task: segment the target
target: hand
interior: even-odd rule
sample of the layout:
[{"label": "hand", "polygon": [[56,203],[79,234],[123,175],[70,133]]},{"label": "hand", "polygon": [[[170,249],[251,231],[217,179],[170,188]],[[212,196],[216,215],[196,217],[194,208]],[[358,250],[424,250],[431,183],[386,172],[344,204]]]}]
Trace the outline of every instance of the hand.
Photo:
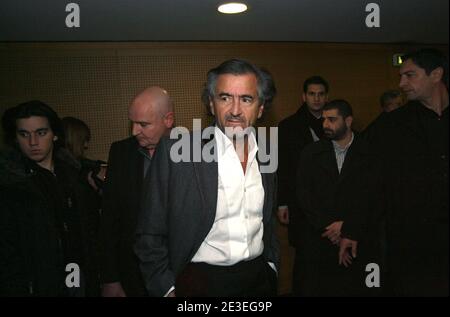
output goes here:
[{"label": "hand", "polygon": [[106,283],[102,285],[102,297],[126,297],[126,295],[122,287],[120,282],[115,282],[111,283]]},{"label": "hand", "polygon": [[87,180],[91,187],[96,191],[100,190],[99,189],[96,184],[94,180],[93,179],[92,171],[90,171],[87,176]]},{"label": "hand", "polygon": [[277,214],[278,219],[281,224],[285,224],[285,225],[289,224],[289,212],[288,207],[278,207]]},{"label": "hand", "polygon": [[331,224],[325,228],[326,231],[320,236],[325,237],[329,239],[333,244],[337,245],[339,242],[341,238],[341,230],[343,223],[343,221],[336,221]]},{"label": "hand", "polygon": [[97,175],[96,175],[99,179],[104,181],[106,177],[106,170],[107,170],[106,166],[101,166],[99,171]]},{"label": "hand", "polygon": [[[357,246],[358,242],[357,241],[346,238],[342,238],[339,244],[339,265],[343,264],[346,268],[347,267],[352,264],[352,257],[356,259],[357,253]],[[352,250],[350,251],[346,249],[350,249]]]}]

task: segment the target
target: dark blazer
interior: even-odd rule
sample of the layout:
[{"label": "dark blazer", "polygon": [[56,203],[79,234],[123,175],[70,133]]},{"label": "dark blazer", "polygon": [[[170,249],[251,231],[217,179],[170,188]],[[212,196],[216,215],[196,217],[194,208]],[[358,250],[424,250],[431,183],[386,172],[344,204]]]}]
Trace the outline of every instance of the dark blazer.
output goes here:
[{"label": "dark blazer", "polygon": [[138,152],[139,146],[135,138],[131,137],[112,144],[109,155],[109,159],[103,198],[103,208],[100,229],[100,265],[101,279],[102,283],[121,282],[127,296],[142,296],[146,295],[145,289],[139,268],[138,261],[133,250],[135,239],[135,232],[140,205],[142,190],[144,156]]},{"label": "dark blazer", "polygon": [[[214,222],[217,202],[218,184],[218,162],[183,162],[175,163],[170,158],[170,150],[175,141],[163,137],[156,150],[151,167],[150,182],[150,189],[146,194],[137,232],[138,237],[135,249],[140,261],[147,289],[152,296],[163,296],[175,282],[177,276],[191,260],[208,234]],[[278,247],[274,229],[275,188],[276,184],[275,174],[262,174],[262,180],[265,193],[263,213],[264,231],[264,258],[269,262],[273,262],[278,267],[279,258]]]},{"label": "dark blazer", "polygon": [[78,264],[84,276],[84,296],[98,296],[99,290],[96,257],[96,226],[97,214],[87,202],[85,188],[80,180],[76,162],[61,149],[55,150],[55,170],[57,177],[26,158],[17,150],[0,152],[0,296],[34,296],[38,297],[75,296],[83,296],[80,292],[69,291],[64,284],[67,273],[65,269],[66,264],[73,262]]},{"label": "dark blazer", "polygon": [[[335,296],[364,295],[360,292],[367,288],[364,284],[365,265],[377,260],[379,253],[378,241],[379,237],[379,226],[382,207],[379,200],[381,180],[376,162],[370,157],[368,148],[363,139],[355,135],[353,142],[348,151],[340,175],[338,169],[334,149],[330,140],[321,140],[306,147],[301,155],[297,176],[298,210],[298,220],[299,240],[297,245],[298,261],[295,265],[301,283],[300,288],[301,295],[310,296]],[[327,239],[320,237],[326,227],[336,221],[343,221],[342,236],[358,241],[358,253],[357,260],[347,270],[338,265],[338,248]]]},{"label": "dark blazer", "polygon": [[296,113],[286,118],[280,122],[278,127],[279,151],[278,182],[278,206],[287,205],[290,211],[289,240],[290,244],[294,246],[297,245],[298,235],[296,214],[294,210],[296,208],[296,191],[294,178],[296,174],[301,152],[305,146],[314,142],[309,128],[308,117],[308,110],[306,105],[302,105]]},{"label": "dark blazer", "polygon": [[[371,144],[371,148],[383,165],[387,204],[387,234],[388,262],[390,274],[390,284],[393,295],[412,296],[448,296],[448,282],[449,264],[448,259],[449,217],[449,184],[448,180],[449,158],[449,126],[448,107],[440,119],[418,101],[410,101],[404,106],[389,113],[384,120],[373,129],[365,133]],[[441,130],[434,135],[427,135],[423,127],[424,117],[434,117]]]}]

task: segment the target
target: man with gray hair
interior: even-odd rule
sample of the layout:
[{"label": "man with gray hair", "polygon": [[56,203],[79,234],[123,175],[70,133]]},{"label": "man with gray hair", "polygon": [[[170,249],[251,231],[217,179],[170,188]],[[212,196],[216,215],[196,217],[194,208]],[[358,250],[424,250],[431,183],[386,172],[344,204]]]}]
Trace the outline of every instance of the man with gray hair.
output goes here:
[{"label": "man with gray hair", "polygon": [[163,135],[169,134],[174,121],[173,104],[168,94],[163,88],[153,86],[146,89],[139,93],[133,100],[128,110],[128,116],[132,126],[132,136],[112,144],[109,155],[109,160],[103,199],[103,210],[100,229],[100,275],[102,283],[102,297],[147,296],[140,272],[137,259],[133,251],[137,221],[143,189],[144,178],[148,177],[149,168],[152,162],[156,146]]},{"label": "man with gray hair", "polygon": [[380,105],[383,110],[383,112],[390,112],[402,106],[403,104],[402,96],[400,91],[398,90],[388,90],[383,93],[380,97]]},{"label": "man with gray hair", "polygon": [[[138,237],[135,249],[140,261],[146,287],[150,294],[156,296],[267,296],[276,294],[276,273],[279,255],[274,229],[275,187],[275,173],[264,173],[261,162],[257,161],[258,147],[255,136],[251,131],[256,121],[271,104],[275,94],[275,89],[271,76],[266,72],[243,60],[230,59],[208,72],[207,81],[202,99],[215,118],[212,141],[202,143],[204,148],[212,144],[215,151],[215,160],[211,161],[202,157],[200,162],[192,160],[176,162],[171,157],[171,148],[175,141],[164,138],[159,144],[151,168],[149,183],[150,187],[146,194],[137,232]],[[189,148],[191,154],[193,147],[192,141]]]},{"label": "man with gray hair", "polygon": [[386,118],[391,112],[399,108],[403,105],[403,100],[401,92],[398,90],[386,90],[380,97],[380,106],[382,111],[366,128],[364,132],[366,136],[370,138],[374,131],[378,130],[379,126],[383,125]]}]

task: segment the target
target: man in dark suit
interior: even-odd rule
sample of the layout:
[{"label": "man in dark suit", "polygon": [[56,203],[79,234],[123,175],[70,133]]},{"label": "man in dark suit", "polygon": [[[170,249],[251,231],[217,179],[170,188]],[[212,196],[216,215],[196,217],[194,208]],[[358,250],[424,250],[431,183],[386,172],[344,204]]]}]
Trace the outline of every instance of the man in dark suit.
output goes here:
[{"label": "man in dark suit", "polygon": [[131,296],[145,296],[147,293],[144,286],[137,259],[133,250],[138,213],[139,213],[144,179],[148,172],[156,146],[162,136],[168,134],[173,124],[173,105],[166,91],[158,87],[149,87],[135,97],[128,110],[128,115],[132,125],[132,137],[113,143],[110,150],[104,195],[100,234],[101,258],[100,262],[102,286],[102,296],[112,297]]},{"label": "man in dark suit", "polygon": [[[285,224],[289,224],[289,210],[295,208],[295,182],[292,181],[292,177],[295,173],[301,152],[305,146],[320,139],[323,135],[322,120],[321,116],[323,107],[328,100],[328,96],[329,86],[327,81],[319,76],[312,76],[304,81],[302,97],[303,103],[296,113],[284,119],[280,122],[278,127],[279,139],[278,198],[278,218],[281,223]],[[289,232],[291,245],[295,246],[295,240],[294,235],[295,227]]]},{"label": "man in dark suit", "polygon": [[300,264],[297,269],[299,285],[295,288],[297,296],[353,296],[370,295],[371,290],[366,285],[365,267],[368,263],[379,263],[378,227],[381,210],[377,194],[381,183],[376,163],[369,155],[369,150],[363,140],[353,133],[351,128],[353,119],[351,106],[345,100],[335,100],[324,106],[322,115],[324,132],[326,138],[307,146],[302,152],[298,168],[297,185],[298,201],[299,235],[297,254]]},{"label": "man in dark suit", "polygon": [[[278,127],[279,137],[279,157],[278,180],[278,218],[281,224],[289,225],[288,235],[290,244],[295,248],[297,248],[299,237],[299,226],[296,209],[296,182],[292,179],[296,172],[301,152],[306,145],[319,140],[323,136],[322,119],[322,110],[328,99],[329,86],[326,80],[319,76],[312,76],[304,81],[302,98],[303,103],[296,113],[286,118],[280,122]],[[304,265],[298,261],[301,259],[296,257],[294,262],[293,277],[293,292],[298,287],[301,281],[298,281],[298,266]]]},{"label": "man in dark suit", "polygon": [[278,265],[278,248],[274,231],[275,185],[275,171],[267,171],[259,160],[260,156],[253,127],[256,121],[271,104],[275,91],[271,75],[244,60],[231,59],[209,71],[202,100],[215,117],[215,127],[210,127],[209,132],[213,139],[203,143],[203,149],[196,146],[195,130],[187,146],[182,148],[181,156],[187,153],[187,159],[180,160],[178,151],[174,150],[184,138],[178,141],[163,138],[158,146],[151,169],[150,188],[145,198],[137,232],[138,237],[135,249],[140,260],[146,286],[151,296],[264,296],[276,294],[276,272]]},{"label": "man in dark suit", "polygon": [[389,295],[400,296],[448,296],[449,250],[449,194],[448,172],[449,166],[449,133],[448,58],[435,49],[423,49],[405,55],[400,70],[400,87],[405,93],[408,99],[407,104],[389,114],[383,124],[370,131],[369,137],[372,149],[383,163],[387,202],[387,260],[389,275]]}]

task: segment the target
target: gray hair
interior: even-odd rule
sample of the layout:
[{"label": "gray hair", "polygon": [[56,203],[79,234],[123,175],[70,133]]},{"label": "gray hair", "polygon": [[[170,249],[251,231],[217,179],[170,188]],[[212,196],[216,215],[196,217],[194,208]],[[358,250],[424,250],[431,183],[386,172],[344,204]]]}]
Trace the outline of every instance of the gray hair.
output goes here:
[{"label": "gray hair", "polygon": [[264,106],[265,112],[272,104],[277,91],[271,74],[266,70],[259,68],[252,64],[244,60],[238,59],[231,59],[224,62],[215,68],[210,70],[207,75],[207,82],[205,83],[201,98],[203,103],[207,109],[208,113],[210,113],[210,101],[215,95],[215,90],[217,82],[217,78],[221,75],[226,74],[240,75],[249,74],[255,74],[257,81],[257,89],[259,104]]},{"label": "gray hair", "polygon": [[401,96],[401,92],[398,90],[389,90],[385,92],[380,96],[380,104],[382,108],[385,108],[390,101],[400,96]]}]

